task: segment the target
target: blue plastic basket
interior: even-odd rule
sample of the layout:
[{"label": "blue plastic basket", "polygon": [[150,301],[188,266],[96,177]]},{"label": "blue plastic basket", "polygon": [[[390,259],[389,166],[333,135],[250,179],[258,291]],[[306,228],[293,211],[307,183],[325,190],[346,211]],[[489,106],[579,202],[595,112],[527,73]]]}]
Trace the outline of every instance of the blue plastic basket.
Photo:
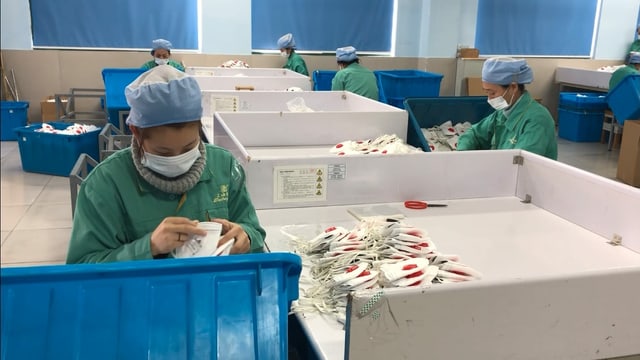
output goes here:
[{"label": "blue plastic basket", "polygon": [[604,111],[607,107],[606,94],[602,93],[587,93],[583,92],[579,93],[571,92],[560,92],[559,107],[569,110],[580,111],[584,110],[589,111]]},{"label": "blue plastic basket", "polygon": [[[100,129],[85,134],[77,135],[66,135],[38,132],[34,131],[41,128],[43,124],[36,124],[28,126],[14,129],[17,134],[23,171],[69,177],[70,172],[78,158],[83,152],[95,159],[99,159],[99,151],[98,140]],[[56,129],[62,130],[73,124],[60,122],[48,122]]]},{"label": "blue plastic basket", "polygon": [[106,68],[102,70],[102,75],[105,88],[106,108],[108,109],[112,108],[117,109],[129,109],[129,105],[126,101],[125,94],[125,88],[140,75],[147,70],[140,68]]},{"label": "blue plastic basket", "polygon": [[161,359],[285,359],[287,355],[287,315],[291,301],[297,298],[301,260],[297,255],[286,253],[270,253],[194,259],[138,261],[91,265],[76,265],[1,269],[2,309],[2,359]]},{"label": "blue plastic basket", "polygon": [[29,103],[20,101],[2,101],[0,107],[1,111],[0,124],[0,141],[15,141],[17,138],[14,128],[27,125],[28,115],[27,110],[28,112]]},{"label": "blue plastic basket", "polygon": [[455,124],[467,121],[474,124],[493,113],[493,108],[488,104],[485,96],[479,97],[448,97],[426,98],[411,98],[404,101],[405,107],[409,115],[409,124],[407,138],[407,143],[413,146],[420,147],[426,152],[430,152],[430,148],[421,129],[434,127],[450,120]]},{"label": "blue plastic basket", "polygon": [[575,111],[562,108],[558,108],[558,136],[564,139],[577,142],[596,142],[600,140],[602,129],[604,116],[604,112],[584,111]]},{"label": "blue plastic basket", "polygon": [[332,87],[332,81],[337,71],[325,70],[315,70],[312,75],[314,85],[313,90],[316,91],[330,91]]},{"label": "blue plastic basket", "polygon": [[631,120],[640,119],[640,75],[628,75],[613,89],[612,88],[607,96],[607,101],[615,116],[617,121],[621,124],[623,124],[625,120]]},{"label": "blue plastic basket", "polygon": [[402,101],[407,98],[414,98],[437,97],[439,96],[441,81],[444,75],[440,74],[427,72],[416,70],[384,70],[382,71],[374,71],[377,78],[380,96],[380,101],[388,103],[394,102],[399,107],[403,107]]}]

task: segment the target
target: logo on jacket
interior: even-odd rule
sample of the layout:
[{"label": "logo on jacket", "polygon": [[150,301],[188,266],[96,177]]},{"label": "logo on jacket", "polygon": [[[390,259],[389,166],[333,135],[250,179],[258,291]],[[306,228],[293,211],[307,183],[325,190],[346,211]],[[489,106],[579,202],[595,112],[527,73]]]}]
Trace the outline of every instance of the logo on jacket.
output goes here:
[{"label": "logo on jacket", "polygon": [[220,188],[219,193],[213,198],[213,202],[215,203],[220,202],[224,202],[228,201],[228,185],[221,185]]}]

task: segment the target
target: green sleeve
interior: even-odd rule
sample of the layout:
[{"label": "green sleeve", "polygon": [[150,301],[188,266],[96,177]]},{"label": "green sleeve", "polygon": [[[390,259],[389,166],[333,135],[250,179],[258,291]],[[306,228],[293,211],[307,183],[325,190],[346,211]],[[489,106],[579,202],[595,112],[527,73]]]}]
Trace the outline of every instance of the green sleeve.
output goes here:
[{"label": "green sleeve", "polygon": [[150,233],[139,239],[128,241],[125,234],[126,225],[123,221],[122,210],[118,208],[117,200],[112,199],[105,201],[106,187],[101,191],[85,180],[79,191],[67,258],[67,263],[93,263],[148,259],[152,259],[150,244]]},{"label": "green sleeve", "polygon": [[169,60],[169,65],[170,65],[179,70],[183,72],[185,71],[184,67],[180,63],[173,60]]},{"label": "green sleeve", "polygon": [[515,144],[514,148],[529,151],[544,156],[548,156],[547,151],[551,146],[551,141],[555,141],[555,131],[554,126],[544,126],[551,121],[547,118],[538,117],[532,119],[524,126],[521,134],[519,134],[517,143]]},{"label": "green sleeve", "polygon": [[264,252],[264,240],[266,233],[264,229],[260,226],[255,210],[245,186],[245,176],[244,171],[234,158],[231,165],[231,176],[229,197],[228,201],[229,211],[229,220],[238,224],[242,227],[249,237],[251,242],[251,252]]},{"label": "green sleeve", "polygon": [[142,65],[142,69],[148,70],[154,67],[155,66],[155,62],[153,61],[148,61]]},{"label": "green sleeve", "polygon": [[345,86],[344,75],[345,74],[340,71],[338,71],[335,75],[332,81],[332,85],[331,90],[334,91],[345,90]]},{"label": "green sleeve", "polygon": [[306,76],[309,76],[308,71],[306,67],[306,65],[303,59],[302,58],[298,58],[296,62],[295,62],[292,70],[298,73],[302,74]]},{"label": "green sleeve", "polygon": [[458,140],[457,151],[473,150],[486,150],[491,148],[491,141],[494,132],[496,117],[498,116],[498,112],[494,112],[493,114],[486,117],[466,131]]}]

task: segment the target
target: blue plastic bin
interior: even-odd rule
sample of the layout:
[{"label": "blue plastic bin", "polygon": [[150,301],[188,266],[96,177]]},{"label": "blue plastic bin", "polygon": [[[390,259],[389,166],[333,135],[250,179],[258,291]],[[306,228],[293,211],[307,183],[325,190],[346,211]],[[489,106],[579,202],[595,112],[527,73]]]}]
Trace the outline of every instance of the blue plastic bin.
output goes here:
[{"label": "blue plastic bin", "polygon": [[14,128],[27,125],[28,115],[27,111],[30,103],[21,101],[1,101],[0,110],[1,108],[0,126],[0,141],[15,141],[17,138]]},{"label": "blue plastic bin", "polygon": [[404,108],[404,99],[411,98],[439,97],[440,86],[443,75],[441,74],[427,72],[416,70],[383,70],[381,71],[374,71],[378,81],[379,95],[380,101],[402,108]]},{"label": "blue plastic bin", "polygon": [[596,111],[576,111],[568,109],[560,108],[558,110],[558,136],[561,138],[577,142],[596,142],[600,140],[604,116],[604,112]]},{"label": "blue plastic bin", "polygon": [[621,124],[623,124],[625,120],[631,120],[640,119],[640,75],[629,75],[622,80],[613,90],[612,88],[607,96],[607,101],[615,116],[617,121]]},{"label": "blue plastic bin", "polygon": [[421,129],[434,127],[450,120],[455,124],[467,121],[474,124],[493,113],[493,109],[487,102],[487,97],[482,96],[480,97],[448,97],[426,98],[412,98],[404,100],[404,105],[409,115],[409,122],[407,138],[407,143],[415,147],[419,147],[426,152],[430,152],[430,149]]},{"label": "blue plastic bin", "polygon": [[330,91],[332,87],[332,81],[337,71],[325,70],[315,70],[312,75],[314,85],[313,90],[316,91]]},{"label": "blue plastic bin", "polygon": [[105,88],[106,107],[108,114],[109,122],[120,129],[118,114],[119,111],[124,110],[129,110],[130,108],[126,100],[125,93],[125,87],[147,70],[140,68],[106,68],[102,70],[102,75]]},{"label": "blue plastic bin", "polygon": [[[100,129],[85,134],[77,135],[66,135],[38,132],[34,131],[41,128],[43,124],[36,124],[15,129],[18,138],[22,167],[24,171],[68,177],[73,166],[77,160],[81,153],[86,153],[95,159],[99,159],[99,151],[98,140]],[[62,130],[73,124],[61,122],[48,122],[56,129]]]},{"label": "blue plastic bin", "polygon": [[596,93],[582,92],[578,93],[574,92],[560,92],[559,107],[569,110],[574,110],[579,111],[583,110],[592,111],[603,111],[608,107],[605,93]]},{"label": "blue plastic bin", "polygon": [[2,359],[133,359],[242,359],[285,359],[287,355],[287,315],[291,301],[297,298],[301,260],[297,255],[286,253],[271,253],[174,260],[137,261],[91,265],[76,265],[1,269],[2,309]]}]

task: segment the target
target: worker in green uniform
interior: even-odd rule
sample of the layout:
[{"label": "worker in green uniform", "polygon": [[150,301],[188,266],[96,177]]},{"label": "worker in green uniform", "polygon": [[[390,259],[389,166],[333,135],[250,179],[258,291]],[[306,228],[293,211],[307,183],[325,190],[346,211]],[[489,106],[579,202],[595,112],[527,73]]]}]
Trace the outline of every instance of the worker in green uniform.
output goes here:
[{"label": "worker in green uniform", "polygon": [[281,56],[287,58],[287,61],[283,68],[288,69],[306,76],[310,76],[309,75],[304,59],[298,54],[295,51],[296,44],[292,34],[288,33],[279,38],[277,42],[277,45],[280,50]]},{"label": "worker in green uniform", "polygon": [[183,65],[171,59],[170,60],[171,54],[172,43],[164,39],[157,39],[153,40],[151,54],[154,58],[154,59],[147,62],[142,66],[143,69],[148,70],[153,68],[159,65],[169,65],[181,71],[185,71]]},{"label": "worker in green uniform", "polygon": [[492,58],[485,61],[482,71],[482,79],[483,89],[488,96],[488,102],[496,111],[473,126],[459,137],[457,150],[518,149],[523,149],[553,159],[557,159],[557,143],[555,135],[555,124],[553,119],[546,108],[533,99],[525,89],[524,84],[532,83],[533,73],[525,60],[508,58]]},{"label": "worker in green uniform", "polygon": [[125,94],[131,109],[127,122],[133,134],[132,146],[110,156],[93,169],[81,185],[78,195],[67,259],[67,263],[91,263],[171,257],[170,252],[183,245],[192,235],[204,236],[207,232],[198,227],[198,222],[211,221],[222,223],[222,234],[218,246],[233,240],[231,254],[263,251],[265,231],[259,225],[255,210],[246,189],[243,169],[226,149],[202,143],[199,134],[202,113],[200,88],[194,78],[169,66],[158,66],[142,74],[126,88]]},{"label": "worker in green uniform", "polygon": [[631,45],[628,52],[630,53],[633,52],[640,52],[640,26],[637,27],[636,39]]},{"label": "worker in green uniform", "polygon": [[378,101],[379,95],[376,77],[373,72],[360,64],[355,47],[349,46],[336,49],[336,54],[337,62],[339,69],[332,81],[332,91],[345,90]]},{"label": "worker in green uniform", "polygon": [[636,75],[640,74],[640,52],[631,52],[629,55],[629,65],[624,66],[618,69],[612,73],[609,83],[609,91],[613,90],[626,76],[631,75]]}]

